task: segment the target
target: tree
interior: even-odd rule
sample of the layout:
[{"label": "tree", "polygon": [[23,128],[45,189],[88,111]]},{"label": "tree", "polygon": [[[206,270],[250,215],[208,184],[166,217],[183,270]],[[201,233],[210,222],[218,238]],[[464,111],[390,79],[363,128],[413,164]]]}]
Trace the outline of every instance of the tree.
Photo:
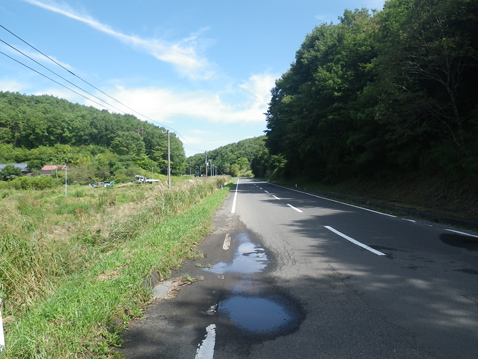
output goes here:
[{"label": "tree", "polygon": [[116,138],[111,142],[110,146],[111,150],[119,155],[129,155],[133,156],[140,157],[145,153],[145,146],[139,134],[132,132],[118,132]]},{"label": "tree", "polygon": [[[146,155],[149,160],[158,161],[158,165],[166,171],[165,161],[167,156],[164,151],[159,157],[158,149],[166,148],[167,139],[165,129],[140,120],[131,115],[113,114],[107,111],[70,103],[52,96],[26,96],[16,93],[0,92],[0,144],[12,144],[15,151],[20,147],[28,150],[32,150],[42,147],[51,147],[57,145],[82,146],[96,146],[94,156],[101,152],[97,148],[112,148],[119,151],[122,156],[134,156],[138,159]],[[185,158],[183,145],[173,133],[171,137],[171,156],[174,162],[173,167],[173,172],[180,173],[185,169]],[[31,153],[28,160],[34,163],[48,163],[52,160],[51,156],[37,158]]]},{"label": "tree", "polygon": [[13,165],[6,165],[0,173],[1,179],[7,181],[12,180],[17,177],[21,176],[21,170]]},{"label": "tree", "polygon": [[437,166],[450,172],[463,169],[464,163],[477,156],[476,146],[469,144],[477,142],[471,138],[477,131],[474,100],[478,94],[476,87],[478,76],[476,69],[478,62],[476,3],[468,0],[391,0],[386,3],[384,11],[378,15],[377,20],[380,25],[380,35],[378,39],[379,55],[376,62],[377,81],[373,86],[380,95],[380,102],[377,108],[377,119],[389,128],[389,140],[401,149],[394,152],[399,153],[409,152],[414,148],[409,158],[418,158],[417,167]]},{"label": "tree", "polygon": [[[370,79],[370,65],[376,53],[373,41],[374,24],[370,13],[365,9],[352,11],[345,11],[340,24],[323,24],[317,27],[308,35],[296,54],[296,60],[291,67],[276,83],[267,114],[267,145],[272,155],[282,155],[286,160],[285,174],[292,175],[302,174],[312,178],[340,178],[348,175],[359,157],[364,158],[363,153],[371,149],[363,144],[376,136],[377,130],[372,117],[367,110],[367,105],[363,93]],[[361,143],[357,142],[356,132],[361,132]]]}]

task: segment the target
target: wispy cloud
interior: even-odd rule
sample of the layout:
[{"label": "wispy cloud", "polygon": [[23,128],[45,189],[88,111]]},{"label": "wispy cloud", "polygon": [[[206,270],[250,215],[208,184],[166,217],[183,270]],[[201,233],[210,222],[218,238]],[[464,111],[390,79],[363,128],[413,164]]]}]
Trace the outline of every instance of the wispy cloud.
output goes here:
[{"label": "wispy cloud", "polygon": [[240,123],[261,122],[265,121],[265,114],[270,97],[270,91],[274,85],[276,77],[270,74],[251,75],[247,81],[235,87],[230,95],[234,97],[235,103],[228,102],[220,94],[204,91],[188,92],[180,92],[162,88],[144,88],[128,89],[120,87],[109,91],[115,98],[133,108],[141,108],[142,113],[158,123],[172,123],[185,118],[213,123]]},{"label": "wispy cloud", "polygon": [[18,92],[23,90],[28,86],[17,81],[13,80],[0,80],[0,88],[2,91],[13,92]]},{"label": "wispy cloud", "polygon": [[196,79],[208,79],[212,77],[214,73],[211,65],[208,60],[200,55],[197,50],[198,34],[195,34],[187,38],[174,42],[168,42],[163,40],[153,39],[145,39],[135,36],[127,35],[113,29],[109,26],[101,23],[90,16],[86,14],[81,14],[77,11],[73,9],[67,4],[53,1],[22,0],[30,4],[62,15],[85,24],[99,31],[109,35],[132,46],[143,50],[160,60],[172,64],[181,76]]}]

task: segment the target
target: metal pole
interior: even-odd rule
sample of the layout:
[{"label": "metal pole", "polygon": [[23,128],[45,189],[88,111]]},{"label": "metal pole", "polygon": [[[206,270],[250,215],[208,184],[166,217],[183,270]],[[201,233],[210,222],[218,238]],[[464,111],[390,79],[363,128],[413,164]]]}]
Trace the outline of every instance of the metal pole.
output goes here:
[{"label": "metal pole", "polygon": [[205,175],[207,179],[208,162],[207,161],[207,150],[205,153],[206,158],[205,156]]},{"label": "metal pole", "polygon": [[3,325],[3,320],[1,310],[2,300],[0,297],[0,354],[5,348],[5,343]]},{"label": "metal pole", "polygon": [[167,132],[167,136],[168,154],[168,164],[167,175],[168,187],[171,188],[171,176],[170,171],[171,173],[170,164],[170,133],[168,129]]}]

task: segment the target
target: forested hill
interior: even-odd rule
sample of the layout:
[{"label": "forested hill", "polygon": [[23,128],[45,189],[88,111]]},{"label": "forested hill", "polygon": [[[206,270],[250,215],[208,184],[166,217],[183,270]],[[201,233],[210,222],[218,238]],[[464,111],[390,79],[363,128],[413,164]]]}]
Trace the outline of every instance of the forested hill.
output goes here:
[{"label": "forested hill", "polygon": [[265,135],[253,138],[246,139],[235,143],[229,144],[203,154],[197,154],[188,158],[189,169],[192,174],[200,175],[205,175],[206,159],[207,155],[208,167],[208,173],[212,173],[210,171],[211,164],[216,170],[216,174],[226,174],[234,176],[258,176],[262,177],[267,175],[266,171],[270,171],[272,167],[270,157],[265,145]]},{"label": "forested hill", "polygon": [[414,174],[468,178],[478,176],[478,2],[474,0],[388,0],[382,11],[373,13],[366,10],[346,11],[338,24],[321,24],[308,35],[296,54],[295,61],[276,83],[267,114],[267,146],[271,154],[285,158],[285,174],[336,183],[346,178],[395,178],[404,174]]},{"label": "forested hill", "polygon": [[[16,93],[0,92],[0,162],[28,162],[30,169],[38,169],[43,165],[52,163],[71,164],[90,162],[95,155],[106,151],[110,153],[107,157],[114,158],[120,168],[133,164],[150,171],[154,167],[161,172],[165,170],[167,155],[167,133],[165,129],[143,121],[131,115],[114,114],[107,111],[68,102],[68,101],[45,95],[39,96],[29,96]],[[171,133],[171,156],[174,173],[181,174],[185,167],[185,156],[182,143],[175,135]]]}]

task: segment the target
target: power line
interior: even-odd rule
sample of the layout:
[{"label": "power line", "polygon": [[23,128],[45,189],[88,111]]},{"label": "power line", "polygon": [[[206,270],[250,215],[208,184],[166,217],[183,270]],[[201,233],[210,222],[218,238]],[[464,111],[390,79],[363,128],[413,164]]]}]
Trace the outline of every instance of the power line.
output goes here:
[{"label": "power line", "polygon": [[189,147],[195,150],[198,150],[199,152],[203,152],[206,150],[201,149],[190,143],[186,140],[184,136],[181,135],[178,131],[174,131],[178,136],[179,137],[183,139],[185,143],[186,142],[189,146]]},{"label": "power line", "polygon": [[[70,70],[54,59],[50,57],[23,39],[8,29],[4,26],[0,24],[0,27],[39,53],[46,58],[62,68],[72,75],[106,96],[144,118],[165,128],[168,128],[178,135],[186,143],[192,148],[201,152],[205,151],[191,144],[177,131],[173,128],[162,124],[137,111],[121,102],[82,78]],[[125,113],[125,112],[96,96],[83,89],[40,63],[8,43],[0,39],[0,41],[4,43],[18,52],[67,82],[84,92],[113,108],[121,112]],[[102,107],[106,107],[99,103],[53,79],[6,54],[0,51],[0,53],[44,77],[96,104]]]},{"label": "power line", "polygon": [[14,58],[8,55],[1,51],[0,50],[0,54],[2,54],[7,57],[20,64],[31,70],[44,77],[73,92],[81,96],[86,99],[91,101],[96,104],[104,108],[106,108],[105,106],[95,101],[80,93],[75,90],[70,88],[63,84],[57,81],[38,71],[29,66]]},{"label": "power line", "polygon": [[54,74],[63,80],[74,86],[80,90],[97,99],[111,107],[119,111],[124,113],[124,111],[112,105],[91,93],[78,86],[72,82],[53,71],[34,59],[15,47],[1,39],[0,38],[0,42],[2,42],[19,53],[26,57],[37,64],[50,72]]},{"label": "power line", "polygon": [[[1,27],[15,37],[39,53],[46,58],[62,68],[68,72],[72,75],[85,83],[103,94],[118,103],[139,115],[144,118],[157,123],[163,127],[168,128],[174,131],[175,130],[158,122],[153,120],[146,115],[142,114],[121,102],[95,86],[89,82],[80,77],[57,61],[44,53],[8,29],[4,26],[0,24],[0,28]],[[87,91],[83,90],[84,91],[88,93]],[[120,111],[123,112],[125,111]]]}]

